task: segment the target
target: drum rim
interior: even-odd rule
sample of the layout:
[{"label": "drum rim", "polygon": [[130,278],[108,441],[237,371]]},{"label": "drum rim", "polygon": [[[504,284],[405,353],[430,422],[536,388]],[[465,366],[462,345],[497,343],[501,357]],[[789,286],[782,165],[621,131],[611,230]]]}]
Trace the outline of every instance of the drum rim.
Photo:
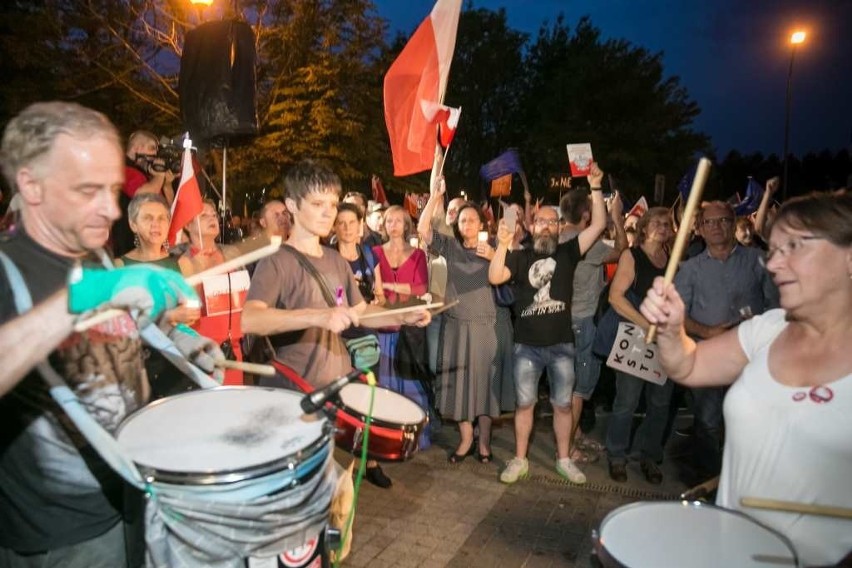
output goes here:
[{"label": "drum rim", "polygon": [[[326,419],[318,414],[319,419],[323,420],[322,433],[317,439],[306,446],[288,455],[265,462],[245,467],[226,470],[207,470],[179,471],[160,468],[140,463],[130,456],[136,466],[148,483],[155,482],[182,485],[213,485],[234,483],[248,480],[286,469],[294,470],[309,457],[314,456],[330,443],[334,426]],[[300,398],[300,393],[271,387],[261,387],[230,385],[186,392],[157,400],[135,411],[124,418],[115,431],[114,436],[118,442],[121,431],[135,417],[150,409],[165,404],[167,401],[209,392],[262,390],[280,393],[291,393]]]},{"label": "drum rim", "polygon": [[[415,432],[424,428],[429,423],[429,417],[427,412],[415,402],[407,397],[388,388],[377,385],[374,388],[383,390],[405,399],[417,408],[422,414],[422,419],[416,422],[393,422],[373,416],[371,419],[371,425],[397,431],[408,432]],[[360,410],[355,409],[345,403],[341,397],[338,404],[339,410],[363,423],[366,423],[366,414]],[[371,386],[361,383],[352,383],[346,386],[356,385],[361,385],[368,388]]]},{"label": "drum rim", "polygon": [[652,504],[676,504],[684,508],[718,510],[725,514],[731,514],[742,518],[764,529],[776,537],[788,548],[795,566],[801,566],[799,556],[792,542],[786,535],[741,511],[727,508],[711,503],[694,500],[674,500],[670,501],[640,501],[621,506],[611,511],[602,519],[597,530],[592,529],[593,550],[596,555],[611,565],[623,568],[629,568],[612,555],[602,543],[603,529],[607,522],[618,513]]}]

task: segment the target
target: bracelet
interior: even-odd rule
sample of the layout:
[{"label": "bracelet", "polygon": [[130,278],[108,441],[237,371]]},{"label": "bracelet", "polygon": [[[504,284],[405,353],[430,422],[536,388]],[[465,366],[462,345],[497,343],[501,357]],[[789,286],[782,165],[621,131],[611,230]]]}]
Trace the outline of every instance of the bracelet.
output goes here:
[{"label": "bracelet", "polygon": [[602,191],[602,187],[590,187],[590,190],[594,192],[595,191]]}]

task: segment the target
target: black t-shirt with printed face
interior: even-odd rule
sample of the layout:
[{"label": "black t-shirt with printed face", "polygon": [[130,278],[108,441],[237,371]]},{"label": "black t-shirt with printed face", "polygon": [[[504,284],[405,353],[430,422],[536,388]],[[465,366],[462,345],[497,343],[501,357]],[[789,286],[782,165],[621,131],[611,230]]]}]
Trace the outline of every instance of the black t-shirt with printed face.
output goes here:
[{"label": "black t-shirt with printed face", "polygon": [[511,280],[515,294],[514,313],[514,342],[523,344],[542,347],[565,343],[572,343],[574,339],[571,324],[571,307],[575,267],[582,257],[577,238],[558,245],[554,255],[539,254],[532,249],[513,251],[507,255],[506,264],[512,275]]},{"label": "black t-shirt with printed face", "polygon": [[[34,370],[0,400],[0,546],[24,553],[40,552],[79,543],[104,533],[120,519],[124,483],[88,445],[51,397],[42,377]],[[51,364],[63,377],[89,413],[111,433],[125,416],[142,405],[146,386],[138,333],[130,317],[121,316],[80,334],[71,334],[50,357]],[[34,242],[20,229],[20,233],[0,240],[0,248],[19,268],[35,306],[65,285],[72,260],[52,253]],[[0,324],[17,317],[10,284],[4,269],[0,269]]]}]

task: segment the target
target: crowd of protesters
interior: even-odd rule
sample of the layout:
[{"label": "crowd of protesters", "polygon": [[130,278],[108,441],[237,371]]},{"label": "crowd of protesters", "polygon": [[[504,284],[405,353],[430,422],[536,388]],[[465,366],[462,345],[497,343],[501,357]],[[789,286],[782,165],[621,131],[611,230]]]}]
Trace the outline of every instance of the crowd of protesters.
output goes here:
[{"label": "crowd of protesters", "polygon": [[[433,430],[447,420],[456,423],[460,437],[446,459],[457,465],[473,454],[480,463],[492,464],[491,432],[495,419],[512,412],[516,447],[499,474],[501,483],[516,483],[530,473],[528,454],[541,378],[546,378],[556,443],[555,472],[576,484],[587,483],[582,468],[605,456],[612,481],[627,481],[629,458],[634,455],[647,482],[658,485],[673,413],[687,392],[695,421],[691,430],[697,479],[720,476],[719,503],[736,509],[738,496],[761,490],[778,499],[816,500],[850,507],[852,365],[848,353],[852,299],[852,207],[845,191],[793,199],[776,212],[770,205],[779,180],[769,180],[756,213],[738,217],[732,203],[703,202],[691,230],[692,239],[671,286],[663,283],[679,215],[666,207],[654,207],[625,219],[619,193],[603,197],[601,168],[593,163],[587,188],[570,189],[556,205],[535,204],[527,191],[524,206],[509,203],[496,221],[478,204],[449,196],[444,180],[438,177],[417,220],[403,207],[373,202],[357,192],[343,194],[341,181],[328,167],[306,160],[282,176],[283,200],[270,199],[247,220],[232,216],[222,224],[216,202],[208,201],[185,230],[186,244],[171,251],[166,240],[176,180],[173,171],[147,167],[156,159],[156,137],[142,130],[130,136],[122,158],[116,131],[103,116],[79,106],[28,108],[28,120],[46,123],[46,131],[33,130],[24,119],[12,122],[3,138],[3,171],[22,198],[1,247],[25,270],[28,254],[53,271],[50,287],[25,279],[39,290],[35,300],[52,314],[69,302],[83,311],[102,305],[129,306],[121,287],[141,287],[154,301],[134,300],[143,312],[178,330],[192,325],[202,337],[190,353],[242,359],[243,333],[267,338],[273,356],[293,367],[312,387],[322,387],[355,365],[344,341],[347,332],[375,336],[380,356],[372,363],[381,386],[414,401],[431,420],[418,439],[421,450],[431,447]],[[112,532],[122,512],[86,477],[83,495],[97,495],[91,522],[65,530],[43,514],[14,512],[41,505],[52,474],[42,474],[36,455],[47,438],[64,441],[62,420],[37,421],[58,411],[41,403],[21,412],[15,402],[45,396],[34,386],[33,359],[21,359],[2,385],[5,440],[0,465],[4,479],[20,478],[23,463],[35,463],[34,482],[12,494],[5,482],[0,489],[0,552],[3,562],[93,540],[110,547],[122,538]],[[580,431],[582,409],[593,397],[603,369],[601,353],[593,353],[602,306],[608,305],[621,319],[642,328],[660,325],[660,359],[669,378],[659,385],[618,369],[607,430],[599,439]],[[761,518],[791,537],[810,562],[837,562],[852,546],[848,521],[801,520],[778,513]],[[133,349],[132,373],[113,382],[131,392],[109,426],[152,396],[166,396],[189,386],[165,379],[167,365],[155,357],[144,357],[133,333],[117,340]],[[255,266],[225,275],[226,305],[216,303],[222,283],[209,281],[193,290],[174,274],[196,275],[239,254],[239,241],[258,236],[281,237],[287,245]],[[110,276],[108,291],[91,275],[89,289],[66,292],[64,273],[83,257],[104,263]],[[44,320],[20,314],[4,298],[0,341],[8,342]],[[71,316],[57,319],[63,332],[41,339],[39,354],[85,355],[60,344],[70,333]],[[102,252],[122,205],[127,227],[112,234],[116,269]],[[303,269],[307,262],[337,295],[333,306]],[[84,456],[70,445],[59,456],[75,471],[86,471]],[[376,462],[369,461],[367,478],[381,488],[393,485]],[[91,145],[104,163],[79,154],[71,144]],[[447,310],[434,319],[424,305],[441,301]],[[630,436],[643,394],[646,407],[639,428]],[[62,218],[60,207],[75,207],[79,222]],[[47,175],[36,167],[38,159],[57,161]],[[73,497],[51,488],[51,500],[76,502]],[[80,177],[80,186],[64,186],[59,174]],[[823,464],[815,474],[800,471],[800,463]],[[175,300],[199,295],[201,308]],[[228,374],[228,385],[249,381],[240,374]],[[260,384],[293,388],[279,377]],[[44,198],[45,191],[63,195],[56,205]],[[79,374],[75,386],[85,390],[89,379]],[[46,137],[34,151],[27,138]],[[3,291],[10,291],[9,276],[0,280]],[[416,306],[400,316],[392,308]],[[833,546],[820,547],[828,533]],[[98,555],[96,546],[80,554]]]}]

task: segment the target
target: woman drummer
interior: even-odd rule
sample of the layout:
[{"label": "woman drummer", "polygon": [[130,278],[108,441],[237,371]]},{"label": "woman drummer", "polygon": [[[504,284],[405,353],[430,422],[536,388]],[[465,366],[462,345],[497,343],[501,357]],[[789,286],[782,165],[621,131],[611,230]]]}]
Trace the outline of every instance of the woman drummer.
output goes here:
[{"label": "woman drummer", "polygon": [[[673,285],[665,286],[662,278],[657,278],[640,308],[643,315],[658,327],[659,357],[670,378],[691,387],[731,386],[723,403],[727,435],[717,501],[718,505],[739,510],[744,497],[852,508],[852,332],[852,194],[815,194],[786,202],[772,221],[766,265],[779,289],[781,309],[768,311],[719,336],[696,344],[684,331],[684,305]],[[835,565],[852,551],[852,520],[749,508],[743,511],[791,538],[804,565]]]}]

